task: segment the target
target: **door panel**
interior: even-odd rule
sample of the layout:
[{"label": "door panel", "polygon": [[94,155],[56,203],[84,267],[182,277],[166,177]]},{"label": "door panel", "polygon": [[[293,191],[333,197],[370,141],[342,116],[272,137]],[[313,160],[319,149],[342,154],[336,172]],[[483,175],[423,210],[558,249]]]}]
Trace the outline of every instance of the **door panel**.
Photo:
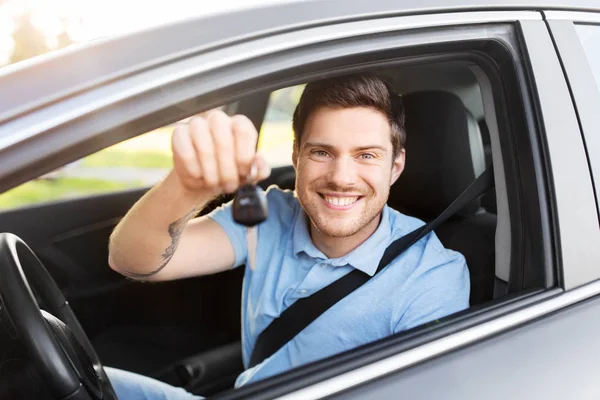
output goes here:
[{"label": "door panel", "polygon": [[380,379],[332,397],[334,399],[383,399],[396,398],[399,392],[404,398],[443,399],[491,399],[597,399],[600,395],[600,387],[598,383],[600,347],[595,345],[600,331],[600,320],[596,317],[600,311],[600,298],[596,297],[534,322],[463,349],[450,353]]},{"label": "door panel", "polygon": [[62,201],[37,205],[4,212],[0,216],[0,223],[4,231],[12,232],[19,236],[35,250],[61,288],[69,296],[72,292],[76,297],[84,296],[89,292],[101,292],[103,287],[111,288],[118,282],[127,283],[108,267],[108,238],[116,223],[145,191],[145,189]]}]

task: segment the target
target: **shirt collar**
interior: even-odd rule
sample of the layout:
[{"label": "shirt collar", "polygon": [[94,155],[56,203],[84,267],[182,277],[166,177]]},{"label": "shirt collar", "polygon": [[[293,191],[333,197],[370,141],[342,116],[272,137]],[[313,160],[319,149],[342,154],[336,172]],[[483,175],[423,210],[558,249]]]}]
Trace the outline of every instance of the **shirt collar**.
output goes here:
[{"label": "shirt collar", "polygon": [[295,256],[302,252],[303,252],[311,257],[316,258],[327,259],[327,256],[320,251],[314,244],[310,235],[310,232],[308,227],[310,223],[309,218],[301,207],[299,207],[299,211],[296,216],[294,223],[293,242],[293,249]]},{"label": "shirt collar", "polygon": [[304,210],[300,207],[294,223],[293,242],[293,249],[295,256],[304,251],[309,257],[325,260],[333,266],[342,266],[348,264],[372,277],[375,272],[380,260],[389,244],[391,232],[391,228],[389,220],[389,210],[386,204],[382,211],[380,223],[375,232],[364,242],[358,247],[346,255],[336,259],[330,259],[316,247],[312,241],[310,234],[309,227],[310,222]]}]

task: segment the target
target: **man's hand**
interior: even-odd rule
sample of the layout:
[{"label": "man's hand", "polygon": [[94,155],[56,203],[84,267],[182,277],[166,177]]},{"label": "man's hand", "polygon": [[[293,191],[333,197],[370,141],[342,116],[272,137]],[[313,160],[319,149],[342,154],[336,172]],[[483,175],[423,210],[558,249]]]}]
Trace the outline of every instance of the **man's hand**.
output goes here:
[{"label": "man's hand", "polygon": [[[270,169],[264,159],[256,153],[256,146],[258,135],[253,123],[246,116],[238,115],[231,117],[219,110],[211,111],[205,116],[195,116],[190,119],[188,124],[181,124],[175,130],[172,137],[172,143],[174,170],[178,181],[184,191],[197,195],[210,193],[214,196],[224,193],[233,193],[241,185],[249,181],[253,183],[267,178],[270,174]],[[256,167],[256,175],[249,179],[253,163]]]},{"label": "man's hand", "polygon": [[119,223],[112,234],[109,249],[109,265],[115,270],[133,279],[152,280],[169,280],[220,272],[232,267],[235,259],[234,249],[227,235],[218,223],[205,216],[192,219],[198,211],[219,194],[233,192],[241,185],[247,182],[253,163],[256,167],[256,173],[249,181],[254,182],[267,178],[271,172],[265,161],[256,154],[257,132],[248,117],[239,115],[231,117],[220,111],[212,111],[206,115],[192,117],[188,124],[177,126],[172,137],[172,144],[174,168],[165,179],[145,194]]}]

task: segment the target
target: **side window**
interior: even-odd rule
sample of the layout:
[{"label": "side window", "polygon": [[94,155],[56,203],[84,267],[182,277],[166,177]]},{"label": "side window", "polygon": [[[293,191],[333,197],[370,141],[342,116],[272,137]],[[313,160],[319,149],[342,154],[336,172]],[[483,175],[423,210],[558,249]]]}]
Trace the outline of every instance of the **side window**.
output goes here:
[{"label": "side window", "polygon": [[174,125],[163,127],[104,149],[44,175],[10,190],[0,195],[0,211],[38,204],[90,195],[151,186],[163,178],[172,166],[172,157],[170,140]]},{"label": "side window", "polygon": [[304,85],[299,85],[281,89],[271,93],[264,121],[262,125],[259,137],[258,149],[265,157],[271,167],[278,167],[291,165],[291,161],[293,141],[292,119],[295,108],[300,98]]},{"label": "side window", "polygon": [[[27,206],[105,193],[117,192],[132,189],[151,187],[164,178],[172,168],[171,136],[177,124],[172,124],[154,130],[104,149],[25,183],[0,195],[0,212]],[[236,108],[235,102],[217,107],[230,115]],[[186,118],[179,122],[187,122]]]},{"label": "side window", "polygon": [[576,31],[584,48],[590,65],[594,75],[595,80],[599,90],[600,90],[600,26],[596,25],[576,25]]}]

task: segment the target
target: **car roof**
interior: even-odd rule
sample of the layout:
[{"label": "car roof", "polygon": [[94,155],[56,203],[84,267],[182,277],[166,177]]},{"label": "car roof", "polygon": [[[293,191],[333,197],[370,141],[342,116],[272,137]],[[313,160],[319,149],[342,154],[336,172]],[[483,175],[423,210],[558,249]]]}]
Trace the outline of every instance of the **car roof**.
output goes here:
[{"label": "car roof", "polygon": [[5,122],[28,110],[132,73],[192,54],[275,33],[338,22],[361,19],[444,12],[512,10],[559,10],[600,12],[600,2],[596,0],[575,0],[568,5],[555,0],[491,0],[483,1],[447,0],[406,0],[399,8],[397,0],[372,0],[368,2],[349,2],[345,0],[309,0],[260,5],[254,8],[197,17],[121,36],[70,46],[63,50],[51,53],[0,69],[0,93],[10,93],[10,96],[0,96],[0,123]]}]

